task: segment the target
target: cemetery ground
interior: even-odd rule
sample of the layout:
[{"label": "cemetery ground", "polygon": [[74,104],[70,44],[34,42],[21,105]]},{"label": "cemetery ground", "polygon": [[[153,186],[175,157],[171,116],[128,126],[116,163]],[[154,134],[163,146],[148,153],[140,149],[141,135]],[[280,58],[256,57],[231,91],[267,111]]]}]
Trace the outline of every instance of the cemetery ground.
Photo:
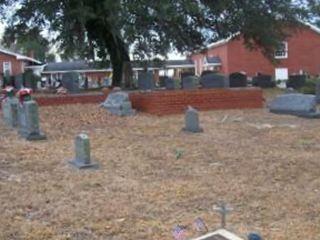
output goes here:
[{"label": "cemetery ground", "polygon": [[[172,239],[171,230],[177,224],[189,225],[190,229],[194,218],[202,217],[212,229],[219,228],[220,218],[211,208],[220,199],[234,207],[234,212],[228,215],[227,227],[232,231],[242,236],[251,231],[261,232],[265,239],[283,240],[288,239],[296,240],[301,239],[315,240],[320,238],[320,179],[319,175],[320,163],[320,121],[268,113],[266,109],[258,110],[236,110],[200,112],[200,122],[204,132],[197,135],[180,131],[184,124],[183,115],[160,117],[142,114],[132,117],[122,118],[109,115],[95,104],[40,107],[41,127],[48,137],[48,141],[36,142],[28,142],[19,138],[16,131],[10,131],[0,120],[0,239],[74,239],[78,240],[113,239]],[[87,132],[91,140],[93,160],[99,162],[100,170],[79,171],[69,166],[68,161],[74,157],[73,144],[74,137],[82,131]]]}]

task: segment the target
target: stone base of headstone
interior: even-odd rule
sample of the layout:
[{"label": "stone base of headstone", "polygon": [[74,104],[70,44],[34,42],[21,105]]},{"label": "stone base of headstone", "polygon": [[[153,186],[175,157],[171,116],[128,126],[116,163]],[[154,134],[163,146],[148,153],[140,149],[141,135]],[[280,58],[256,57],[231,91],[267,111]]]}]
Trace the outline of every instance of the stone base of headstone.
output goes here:
[{"label": "stone base of headstone", "polygon": [[36,102],[34,101],[28,101],[21,104],[23,105],[18,106],[18,131],[19,135],[27,140],[32,141],[41,140],[45,140],[47,139],[45,135],[40,129],[39,121],[38,106]]},{"label": "stone base of headstone", "polygon": [[79,169],[95,169],[100,168],[98,164],[91,161],[90,145],[90,141],[88,136],[85,134],[79,134],[75,139],[75,158],[69,162],[71,165]]},{"label": "stone base of headstone", "polygon": [[8,98],[3,101],[1,105],[2,105],[2,107],[4,122],[5,122],[7,126],[14,128],[18,126],[18,107],[19,103],[17,98],[13,97],[15,98]]},{"label": "stone base of headstone", "polygon": [[70,161],[69,162],[71,166],[72,164],[72,166],[77,168],[78,169],[97,169],[99,168],[99,164],[97,163],[86,163],[80,162],[82,161],[78,159],[74,159]]}]

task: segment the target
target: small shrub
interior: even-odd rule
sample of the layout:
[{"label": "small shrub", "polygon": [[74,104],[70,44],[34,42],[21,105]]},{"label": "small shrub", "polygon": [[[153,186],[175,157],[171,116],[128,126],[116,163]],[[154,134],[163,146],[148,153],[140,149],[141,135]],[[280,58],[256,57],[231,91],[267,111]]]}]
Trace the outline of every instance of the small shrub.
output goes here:
[{"label": "small shrub", "polygon": [[318,78],[309,78],[311,79],[307,79],[303,87],[298,90],[302,93],[307,94],[315,94],[316,92],[316,86],[317,82],[320,82],[320,79]]}]

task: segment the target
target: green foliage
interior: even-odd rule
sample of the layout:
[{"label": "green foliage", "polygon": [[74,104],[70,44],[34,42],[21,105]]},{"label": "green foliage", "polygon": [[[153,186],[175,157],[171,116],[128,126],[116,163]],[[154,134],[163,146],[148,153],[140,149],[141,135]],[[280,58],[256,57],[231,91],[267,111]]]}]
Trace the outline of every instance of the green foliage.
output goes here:
[{"label": "green foliage", "polygon": [[33,52],[33,57],[38,60],[43,62],[47,60],[48,52],[50,45],[49,41],[41,35],[41,29],[37,26],[30,28],[25,23],[21,23],[17,25],[9,25],[5,30],[2,40],[2,45],[6,47],[22,53],[23,54],[28,55]]},{"label": "green foliage", "polygon": [[[252,48],[263,46],[263,53],[269,57],[273,56],[274,50],[284,38],[288,36],[286,29],[294,23],[297,23],[296,19],[307,15],[308,5],[299,5],[293,0],[279,0],[267,1],[261,0],[249,1],[227,0],[200,0],[196,1],[176,0],[163,0],[159,1],[141,0],[68,0],[64,1],[58,0],[45,1],[41,0],[19,0],[19,7],[13,17],[14,27],[25,23],[30,29],[37,27],[44,29],[50,27],[57,37],[53,39],[65,53],[65,57],[76,56],[92,58],[96,55],[104,60],[110,58],[114,70],[113,79],[113,84],[120,86],[123,72],[130,76],[130,71],[126,71],[125,62],[130,62],[129,48],[135,59],[149,59],[158,55],[166,56],[168,52],[174,49],[182,53],[200,49],[209,43],[222,38],[233,36],[238,32],[242,33],[247,45]],[[16,2],[11,0],[0,0],[0,7],[7,6]]]},{"label": "green foliage", "polygon": [[299,90],[301,93],[308,94],[315,94],[316,92],[316,84],[320,82],[320,78],[308,78],[304,86]]}]

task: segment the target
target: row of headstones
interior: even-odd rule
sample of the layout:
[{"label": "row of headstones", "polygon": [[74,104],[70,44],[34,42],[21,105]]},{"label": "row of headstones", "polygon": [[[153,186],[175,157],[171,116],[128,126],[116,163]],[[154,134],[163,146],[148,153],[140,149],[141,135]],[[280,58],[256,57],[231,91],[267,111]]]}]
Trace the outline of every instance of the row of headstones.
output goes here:
[{"label": "row of headstones", "polygon": [[[14,96],[12,87],[6,93],[6,98],[2,102],[2,106],[3,116],[5,124],[14,129],[17,128],[19,135],[27,140],[45,140],[46,136],[41,132],[39,123],[39,119],[38,106],[36,102],[31,99],[31,92],[23,88],[18,94],[20,99]],[[76,167],[80,169],[87,168],[95,168],[99,166],[95,163],[91,163],[90,148],[90,142],[88,136],[85,134],[79,134],[75,139],[75,157],[70,163]]]},{"label": "row of headstones", "polygon": [[[203,88],[217,88],[240,87],[247,87],[247,76],[241,73],[234,73],[227,77],[223,75],[215,73],[209,72],[203,75],[199,78],[195,76],[191,75],[186,76],[182,77],[181,84],[181,89],[196,89],[199,87],[199,83]],[[151,90],[155,89],[155,85],[152,72],[139,72],[138,81],[138,89],[143,90]],[[174,79],[169,77],[162,77],[160,80],[160,87],[164,87],[168,90],[172,90],[180,88]]]},{"label": "row of headstones", "polygon": [[41,132],[40,127],[39,119],[38,106],[36,102],[31,99],[31,89],[21,89],[17,94],[19,99],[14,96],[13,88],[7,88],[6,95],[2,102],[2,108],[4,121],[9,127],[13,128],[17,128],[19,135],[28,140],[41,140],[46,139],[46,136]]}]

